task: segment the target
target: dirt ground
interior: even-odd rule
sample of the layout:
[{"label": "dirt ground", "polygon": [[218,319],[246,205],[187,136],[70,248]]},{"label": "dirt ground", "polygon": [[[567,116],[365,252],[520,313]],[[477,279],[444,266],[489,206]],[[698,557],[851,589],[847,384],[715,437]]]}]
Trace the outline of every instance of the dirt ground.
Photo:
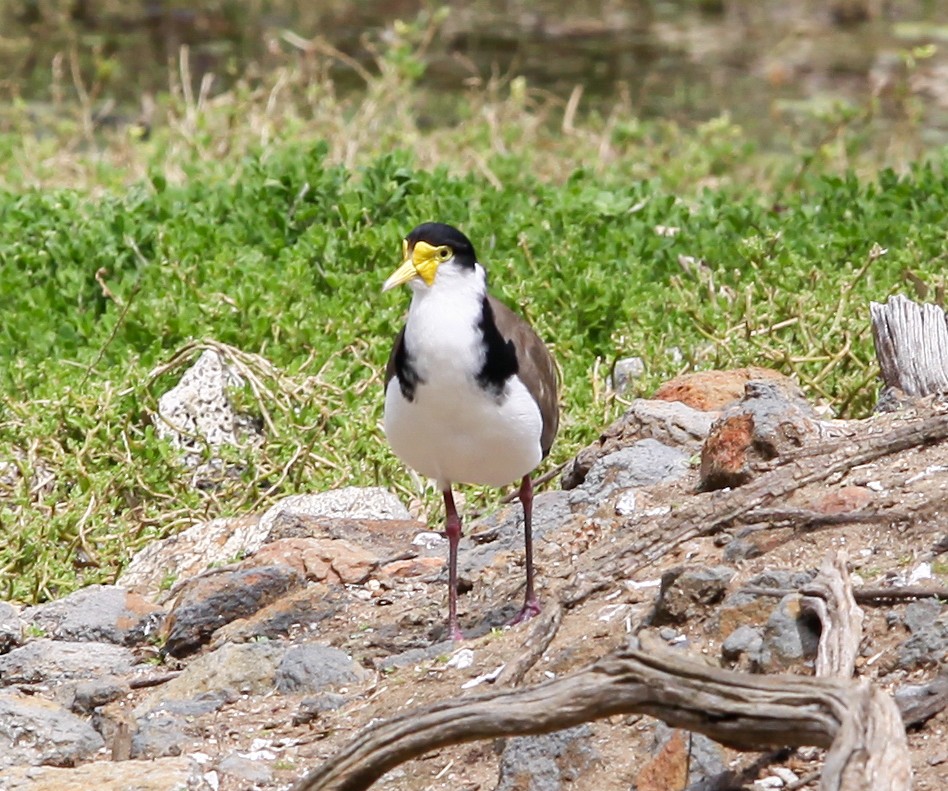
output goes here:
[{"label": "dirt ground", "polygon": [[[522,556],[508,551],[472,580],[472,589],[460,597],[461,623],[468,636],[462,644],[438,643],[446,608],[446,591],[432,578],[372,590],[340,589],[346,604],[314,630],[293,635],[295,640],[317,640],[343,649],[373,673],[363,686],[342,690],[346,704],[301,723],[299,698],[289,696],[247,697],[192,722],[193,749],[222,755],[236,750],[264,761],[276,772],[273,787],[286,787],[306,771],[327,760],[367,724],[403,712],[490,689],[491,681],[482,679],[521,653],[532,623],[502,628],[522,596]],[[829,550],[846,549],[856,587],[915,583],[943,589],[948,581],[948,559],[936,546],[948,533],[944,504],[948,490],[948,442],[904,450],[800,489],[773,507],[811,508],[830,497],[844,502],[857,488],[865,494],[857,499],[892,518],[805,529],[790,527],[763,529],[744,537],[756,543],[761,555],[728,564],[724,557],[728,533],[693,539],[628,578],[617,578],[565,614],[553,641],[523,681],[526,686],[576,671],[625,643],[636,632],[643,646],[668,644],[648,622],[663,572],[677,567],[731,565],[736,573],[726,592],[737,592],[750,578],[766,570],[816,570]],[[678,506],[720,493],[695,494],[697,473],[693,470],[684,480],[639,491],[637,511],[628,517],[615,516],[615,496],[604,502],[594,515],[567,515],[560,530],[548,533],[536,549],[541,599],[554,601],[575,577],[594,574],[646,532],[662,524],[661,506]],[[395,791],[488,791],[497,785],[502,739],[443,748],[391,770],[375,787]],[[604,791],[629,791],[654,752],[655,721],[641,715],[608,717],[591,725],[596,759],[576,782],[576,787]],[[898,618],[909,604],[863,605],[866,616],[857,674],[891,691],[904,684],[925,682],[936,676],[936,666],[907,671],[896,667],[895,649],[909,634]],[[944,711],[908,733],[916,791],[944,791],[948,786],[948,712]],[[694,658],[721,666],[721,633],[715,623],[716,606],[708,606],[687,620],[671,643]],[[792,752],[780,762],[806,781],[791,787],[817,789],[822,750],[805,748]],[[436,644],[436,652],[383,672],[375,668],[381,660]],[[750,766],[760,755],[725,750],[728,765],[736,771]],[[221,791],[247,788],[247,780],[221,775]],[[773,773],[767,766],[745,778],[742,788]],[[789,672],[812,674],[812,662],[802,662]],[[471,652],[469,666],[460,660],[462,652]]]}]

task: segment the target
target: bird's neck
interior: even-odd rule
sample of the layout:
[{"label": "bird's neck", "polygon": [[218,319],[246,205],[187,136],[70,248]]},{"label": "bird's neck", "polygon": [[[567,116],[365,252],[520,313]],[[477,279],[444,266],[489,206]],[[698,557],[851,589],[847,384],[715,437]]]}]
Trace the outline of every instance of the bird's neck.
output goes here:
[{"label": "bird's neck", "polygon": [[487,293],[485,272],[478,266],[475,271],[453,277],[450,283],[439,279],[430,287],[419,288],[413,295],[406,327],[406,344],[410,355],[427,369],[422,375],[424,379],[443,371],[478,370],[483,363],[483,338],[479,326],[483,312],[483,303]]}]

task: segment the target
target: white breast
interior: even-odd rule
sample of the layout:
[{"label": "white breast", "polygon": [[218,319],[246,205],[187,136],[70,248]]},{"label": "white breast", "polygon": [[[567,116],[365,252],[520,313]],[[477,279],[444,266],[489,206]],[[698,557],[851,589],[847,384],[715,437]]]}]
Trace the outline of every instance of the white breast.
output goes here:
[{"label": "white breast", "polygon": [[543,458],[540,443],[542,420],[537,404],[517,376],[510,379],[502,393],[483,389],[475,377],[484,364],[484,352],[477,329],[484,289],[484,271],[480,267],[463,282],[439,282],[434,287],[416,290],[409,312],[405,341],[420,379],[411,402],[403,396],[396,377],[389,382],[385,396],[384,431],[396,455],[419,473],[437,480],[441,489],[452,483],[463,483],[504,486],[531,472]]}]

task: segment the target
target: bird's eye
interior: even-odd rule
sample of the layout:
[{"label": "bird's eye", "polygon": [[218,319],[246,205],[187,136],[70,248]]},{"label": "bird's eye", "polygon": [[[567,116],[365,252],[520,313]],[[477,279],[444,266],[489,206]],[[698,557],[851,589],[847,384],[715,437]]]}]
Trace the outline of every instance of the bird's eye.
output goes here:
[{"label": "bird's eye", "polygon": [[450,258],[452,254],[451,247],[443,246],[438,249],[438,257],[442,262]]}]

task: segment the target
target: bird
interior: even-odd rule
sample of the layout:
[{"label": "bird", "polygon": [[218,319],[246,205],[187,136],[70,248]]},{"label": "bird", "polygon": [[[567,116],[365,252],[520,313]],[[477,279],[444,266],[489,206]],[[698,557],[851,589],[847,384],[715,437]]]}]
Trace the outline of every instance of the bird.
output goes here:
[{"label": "bird", "polygon": [[532,472],[549,453],[559,426],[558,373],[552,354],[529,323],[488,292],[486,271],[467,236],[455,227],[439,222],[422,222],[402,240],[402,261],[382,286],[383,293],[406,283],[413,291],[405,324],[396,337],[386,366],[383,429],[392,450],[407,466],[435,481],[443,497],[445,509],[444,533],[449,541],[447,637],[455,641],[463,639],[457,615],[457,557],[463,527],[453,496],[453,485],[468,484],[503,487],[520,480],[519,493],[524,519],[526,587],[523,607],[509,624],[522,622],[541,612],[534,584],[532,529],[533,493]]}]

